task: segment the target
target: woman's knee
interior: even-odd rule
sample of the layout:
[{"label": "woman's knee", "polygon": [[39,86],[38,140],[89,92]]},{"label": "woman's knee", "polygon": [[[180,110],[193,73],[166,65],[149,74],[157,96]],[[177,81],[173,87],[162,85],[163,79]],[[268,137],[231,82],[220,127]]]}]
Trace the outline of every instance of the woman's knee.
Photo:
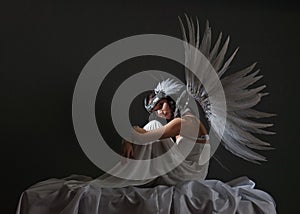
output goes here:
[{"label": "woman's knee", "polygon": [[159,121],[156,120],[152,120],[148,122],[143,128],[148,131],[151,130],[157,129],[163,126]]}]

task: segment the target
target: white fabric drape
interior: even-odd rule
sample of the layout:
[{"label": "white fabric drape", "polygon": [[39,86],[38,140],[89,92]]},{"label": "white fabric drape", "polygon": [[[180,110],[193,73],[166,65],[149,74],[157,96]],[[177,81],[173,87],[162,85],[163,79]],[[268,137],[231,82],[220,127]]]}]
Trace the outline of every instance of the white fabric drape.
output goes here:
[{"label": "white fabric drape", "polygon": [[[276,213],[275,202],[269,194],[260,190],[254,189],[254,182],[245,177],[239,178],[228,183],[224,183],[217,180],[204,180],[207,174],[208,166],[208,162],[201,161],[205,155],[206,144],[196,143],[191,151],[184,161],[172,170],[167,173],[155,178],[140,180],[131,180],[118,178],[109,174],[105,174],[96,179],[83,176],[74,175],[63,179],[50,179],[36,184],[31,187],[22,193],[17,209],[16,214],[96,214],[103,213],[108,214],[113,213],[132,214],[173,213],[177,214],[200,213],[226,213],[230,214],[235,213],[264,213],[269,214]],[[190,139],[182,137],[175,142],[171,139],[166,139],[146,145],[136,145],[134,151],[136,159],[144,159],[153,158],[162,154],[175,146],[175,151],[179,155],[173,154],[168,160],[178,161],[178,156],[180,159],[181,146],[185,143],[195,143]],[[143,128],[147,130],[156,129],[162,125],[157,121],[151,121]],[[124,165],[118,164],[113,168],[114,172],[125,170]],[[155,167],[150,164],[148,169],[155,171]]]}]

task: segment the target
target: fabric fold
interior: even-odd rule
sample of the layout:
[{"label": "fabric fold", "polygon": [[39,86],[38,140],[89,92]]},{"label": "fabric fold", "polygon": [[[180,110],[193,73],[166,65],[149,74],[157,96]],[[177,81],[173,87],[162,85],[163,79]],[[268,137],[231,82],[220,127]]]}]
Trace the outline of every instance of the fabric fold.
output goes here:
[{"label": "fabric fold", "polygon": [[159,185],[154,187],[133,187],[133,186],[118,188],[102,188],[98,186],[86,177],[74,176],[74,178],[82,180],[73,180],[69,177],[65,179],[50,179],[39,183],[26,190],[21,196],[16,214],[87,214],[110,213],[187,213],[222,213],[226,214],[239,213],[264,213],[269,214],[276,213],[276,206],[274,201],[270,195],[262,190],[254,189],[254,182],[245,177],[239,178],[240,182],[235,181],[227,183],[217,180],[196,180],[180,182],[174,186]]}]

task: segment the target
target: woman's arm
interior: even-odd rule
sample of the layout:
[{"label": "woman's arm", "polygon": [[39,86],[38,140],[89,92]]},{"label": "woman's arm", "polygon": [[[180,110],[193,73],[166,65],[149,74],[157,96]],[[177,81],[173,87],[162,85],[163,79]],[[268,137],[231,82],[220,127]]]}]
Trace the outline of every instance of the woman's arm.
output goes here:
[{"label": "woman's arm", "polygon": [[167,124],[157,129],[147,131],[139,127],[133,127],[135,130],[135,132],[133,132],[133,140],[139,142],[143,144],[155,141],[161,139],[163,139],[177,136],[180,132],[181,125],[182,119],[180,118],[175,118]]},{"label": "woman's arm", "polygon": [[199,143],[208,143],[209,137],[206,129],[202,122],[200,122],[200,136],[198,140],[196,141]]},{"label": "woman's arm", "polygon": [[197,142],[202,143],[207,143],[208,141],[209,140],[205,138],[201,140],[201,137],[208,135],[207,131],[205,127],[201,121],[192,117],[185,117],[183,118],[176,118],[171,121],[167,124],[159,128],[153,130],[147,131],[137,126],[133,127],[136,131],[133,135],[133,140],[138,142],[142,144],[144,144],[158,140],[173,137],[175,137],[181,134],[184,136],[194,136],[195,138],[199,135],[200,135],[200,139],[197,140]]},{"label": "woman's arm", "polygon": [[121,155],[128,158],[134,158],[134,154],[133,147],[132,143],[131,143],[127,141],[123,140],[121,148]]},{"label": "woman's arm", "polygon": [[200,122],[200,135],[207,135],[208,134],[206,129],[202,122]]}]

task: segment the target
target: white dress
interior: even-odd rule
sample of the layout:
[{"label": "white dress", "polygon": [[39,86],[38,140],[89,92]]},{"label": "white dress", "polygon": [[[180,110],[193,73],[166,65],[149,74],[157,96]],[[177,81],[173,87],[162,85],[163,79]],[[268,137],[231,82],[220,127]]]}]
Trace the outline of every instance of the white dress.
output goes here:
[{"label": "white dress", "polygon": [[[115,187],[138,186],[142,185],[144,186],[170,185],[174,185],[180,182],[190,180],[204,180],[207,175],[209,162],[207,155],[210,149],[209,144],[195,143],[195,139],[190,139],[186,137],[179,137],[175,142],[170,138],[160,140],[151,144],[143,145],[134,145],[134,155],[135,159],[144,160],[149,160],[158,157],[168,151],[172,148],[172,153],[162,160],[157,164],[151,162],[142,168],[143,172],[147,170],[152,171],[152,174],[157,174],[157,170],[161,170],[162,167],[170,167],[169,163],[181,163],[170,171],[157,177],[149,179],[137,180],[122,179],[117,177],[112,176],[109,174],[105,174],[94,180],[97,185],[103,187]],[[143,128],[148,131],[159,128],[163,125],[156,120],[152,120],[146,125]],[[129,169],[120,163],[111,170],[116,174],[120,173],[120,174]],[[187,143],[194,146],[186,157],[181,156]],[[143,174],[137,168],[130,168],[129,172],[132,177],[134,172]],[[188,117],[189,122],[193,123],[196,118]],[[195,121],[196,124],[199,121]]]}]

